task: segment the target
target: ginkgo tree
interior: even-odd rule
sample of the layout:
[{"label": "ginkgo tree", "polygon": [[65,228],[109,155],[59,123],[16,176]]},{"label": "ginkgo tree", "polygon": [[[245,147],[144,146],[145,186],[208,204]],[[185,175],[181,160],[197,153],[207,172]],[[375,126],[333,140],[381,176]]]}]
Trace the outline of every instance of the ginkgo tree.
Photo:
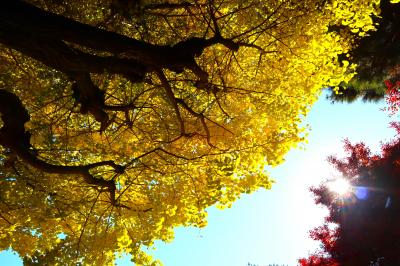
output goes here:
[{"label": "ginkgo tree", "polygon": [[[7,0],[1,2],[0,23],[0,250],[11,248],[21,256],[27,264],[56,265],[107,265],[114,261],[116,254],[130,253],[136,265],[149,265],[155,262],[141,249],[158,239],[169,241],[173,239],[173,228],[180,225],[205,226],[207,213],[204,209],[212,205],[227,207],[243,193],[249,193],[261,187],[270,188],[271,180],[266,172],[267,167],[279,164],[288,150],[304,140],[305,132],[300,122],[324,86],[335,85],[352,78],[354,66],[343,60],[339,62],[338,54],[347,54],[354,40],[374,28],[371,15],[379,12],[378,1],[312,0],[266,1],[252,0],[140,1],[106,0],[74,1],[52,0]],[[342,32],[330,30],[336,25],[344,25]]]}]

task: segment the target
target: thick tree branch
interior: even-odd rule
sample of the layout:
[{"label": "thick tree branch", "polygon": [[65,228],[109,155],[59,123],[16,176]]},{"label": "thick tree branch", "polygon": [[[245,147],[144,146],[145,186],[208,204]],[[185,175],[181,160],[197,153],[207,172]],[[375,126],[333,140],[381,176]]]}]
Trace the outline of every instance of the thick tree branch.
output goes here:
[{"label": "thick tree branch", "polygon": [[89,113],[93,115],[97,121],[101,123],[100,132],[105,130],[109,123],[109,118],[108,114],[104,111],[105,102],[104,104],[105,98],[104,92],[99,89],[92,81],[89,74],[85,73],[70,73],[70,76],[77,82],[72,85],[73,96],[77,103],[81,104],[80,110],[82,114]]},{"label": "thick tree branch", "polygon": [[23,34],[34,34],[35,38],[59,40],[94,49],[98,51],[105,51],[118,55],[123,54],[145,66],[151,71],[155,69],[166,68],[175,71],[181,71],[185,68],[191,69],[195,63],[194,57],[200,55],[205,48],[216,43],[221,43],[233,50],[237,50],[239,47],[229,40],[218,36],[210,39],[198,38],[192,38],[180,42],[173,46],[167,45],[156,45],[133,39],[123,35],[98,28],[69,19],[43,10],[18,0],[7,0],[2,5],[0,12],[0,36],[18,33]]},{"label": "thick tree branch", "polygon": [[53,36],[42,37],[34,32],[26,32],[22,29],[15,29],[7,28],[3,25],[0,16],[0,42],[51,67],[63,72],[105,73],[104,71],[114,74],[120,74],[134,82],[142,81],[146,72],[146,67],[133,59],[126,59],[113,56],[100,56],[94,55],[72,48],[63,41],[58,39],[53,39]]},{"label": "thick tree branch", "polygon": [[[91,80],[90,73],[101,73],[105,72],[122,75],[134,82],[142,81],[146,73],[154,71],[158,73],[164,69],[169,69],[179,73],[185,69],[191,70],[198,78],[196,83],[197,87],[206,90],[211,90],[216,87],[211,86],[208,81],[208,73],[201,68],[195,61],[195,57],[201,55],[206,47],[219,43],[235,51],[239,50],[239,45],[231,40],[223,38],[220,34],[218,28],[214,37],[208,39],[195,37],[179,42],[173,46],[165,45],[156,45],[133,39],[117,33],[111,32],[75,21],[43,10],[19,0],[5,0],[0,11],[0,42],[29,56],[47,65],[64,73],[76,82],[73,86],[74,98],[81,106],[81,113],[90,113],[101,125],[100,131],[104,131],[110,122],[106,110],[126,111],[128,107],[106,106],[104,94]],[[85,47],[99,51],[105,51],[113,54],[113,56],[100,56],[87,53],[75,47]],[[184,135],[185,131],[182,121],[180,126]],[[179,114],[179,108],[174,110]]]},{"label": "thick tree branch", "polygon": [[129,53],[129,56],[140,61],[146,65],[161,65],[164,67],[170,63],[171,59],[173,59],[173,55],[167,53],[170,47],[157,46],[140,41],[112,32],[107,31],[88,25],[45,11],[21,1],[15,0],[9,0],[2,4],[2,8],[0,11],[0,25],[1,35],[6,36],[20,34],[22,39],[27,34],[29,35],[33,33],[36,39],[65,41],[97,50],[110,52],[117,55],[123,53]]}]

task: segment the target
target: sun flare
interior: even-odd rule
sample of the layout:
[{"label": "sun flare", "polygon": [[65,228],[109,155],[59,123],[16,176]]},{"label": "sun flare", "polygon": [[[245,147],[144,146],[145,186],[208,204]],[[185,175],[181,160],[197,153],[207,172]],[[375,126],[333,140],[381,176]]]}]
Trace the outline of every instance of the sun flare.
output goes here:
[{"label": "sun flare", "polygon": [[331,182],[329,182],[328,186],[329,190],[336,193],[341,196],[342,196],[350,192],[351,190],[351,186],[348,180],[341,178],[339,178]]}]

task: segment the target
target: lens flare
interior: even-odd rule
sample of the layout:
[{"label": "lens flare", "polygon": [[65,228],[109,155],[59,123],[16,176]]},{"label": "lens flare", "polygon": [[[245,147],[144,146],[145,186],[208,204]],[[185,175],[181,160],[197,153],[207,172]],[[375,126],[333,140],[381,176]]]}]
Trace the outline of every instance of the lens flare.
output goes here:
[{"label": "lens flare", "polygon": [[368,197],[369,191],[368,193],[368,189],[367,187],[363,187],[359,186],[361,187],[355,187],[355,189],[354,193],[357,198],[361,200],[366,200]]}]

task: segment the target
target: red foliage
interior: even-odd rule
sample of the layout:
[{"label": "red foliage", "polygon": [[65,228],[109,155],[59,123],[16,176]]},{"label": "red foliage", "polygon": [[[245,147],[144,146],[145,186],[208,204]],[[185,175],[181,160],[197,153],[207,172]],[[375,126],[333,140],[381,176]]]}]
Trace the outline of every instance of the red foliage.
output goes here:
[{"label": "red foliage", "polygon": [[339,266],[339,265],[334,259],[327,257],[322,256],[324,255],[312,255],[306,259],[305,258],[301,259],[298,260],[300,266]]},{"label": "red foliage", "polygon": [[[348,196],[342,197],[329,190],[326,184],[311,189],[315,196],[316,203],[324,205],[329,209],[329,214],[324,225],[311,231],[310,237],[321,242],[322,250],[298,261],[301,266],[344,265],[354,266],[361,265],[388,266],[400,265],[400,127],[400,123],[391,124],[398,132],[397,137],[391,142],[382,145],[381,155],[373,155],[364,143],[352,144],[347,140],[343,144],[348,155],[343,160],[333,157],[329,158],[330,163],[351,183],[353,190]],[[327,224],[333,223],[338,226],[332,230]]]},{"label": "red foliage", "polygon": [[400,105],[400,81],[395,81],[397,82],[393,83],[389,80],[385,80],[385,84],[387,88],[386,95],[385,99],[388,105],[388,107],[384,109],[390,111],[390,115],[393,115],[399,111]]}]

